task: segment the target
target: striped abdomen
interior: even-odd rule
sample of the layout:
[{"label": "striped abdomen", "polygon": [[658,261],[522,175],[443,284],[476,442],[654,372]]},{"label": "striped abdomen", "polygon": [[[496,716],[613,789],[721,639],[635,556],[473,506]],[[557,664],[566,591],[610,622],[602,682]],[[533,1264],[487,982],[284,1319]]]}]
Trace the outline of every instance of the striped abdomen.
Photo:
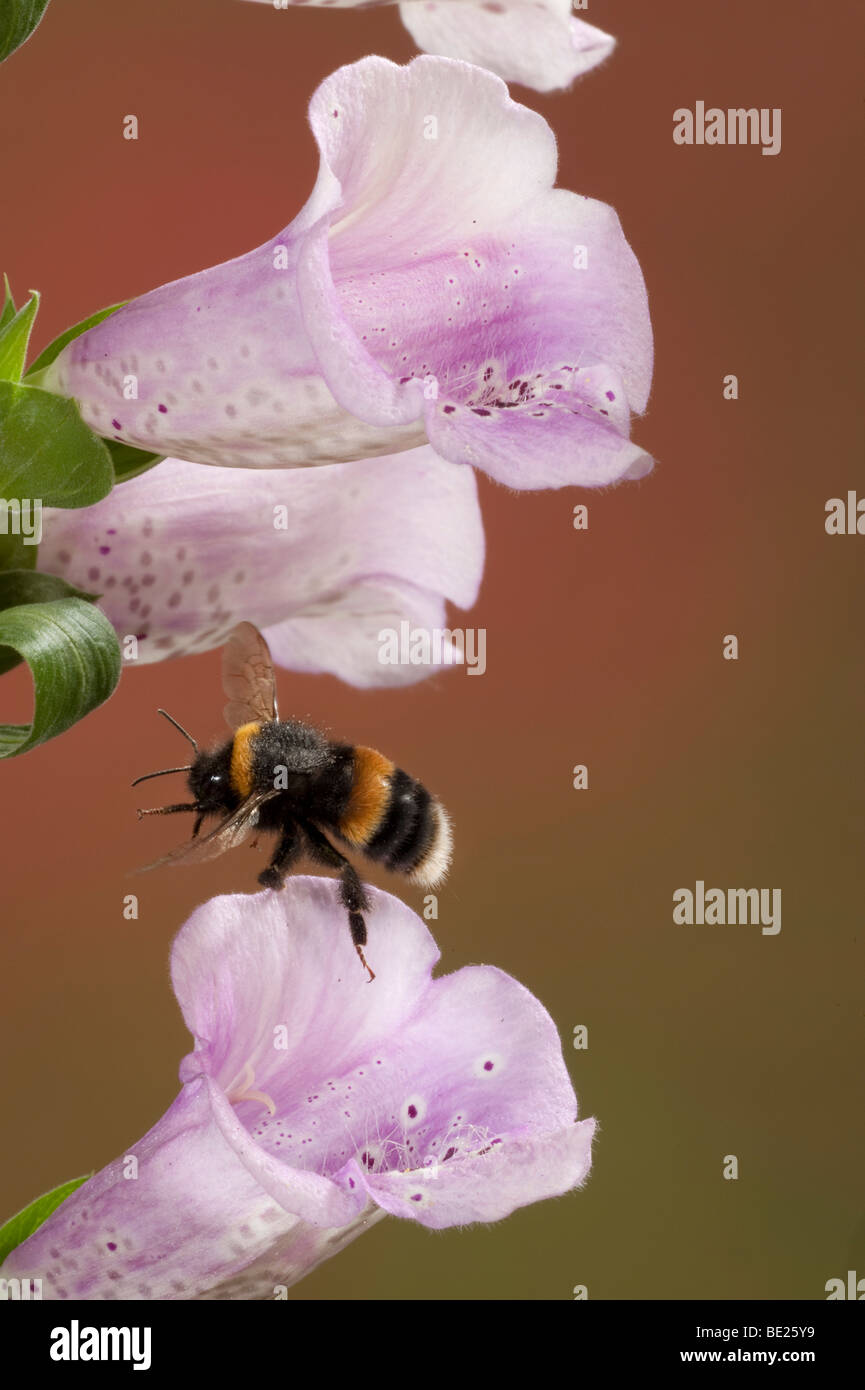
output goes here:
[{"label": "striped abdomen", "polygon": [[444,808],[421,784],[374,749],[354,747],[352,783],[348,803],[337,827],[342,838],[372,859],[424,886],[433,886],[444,878],[450,863],[452,843],[450,824]]}]

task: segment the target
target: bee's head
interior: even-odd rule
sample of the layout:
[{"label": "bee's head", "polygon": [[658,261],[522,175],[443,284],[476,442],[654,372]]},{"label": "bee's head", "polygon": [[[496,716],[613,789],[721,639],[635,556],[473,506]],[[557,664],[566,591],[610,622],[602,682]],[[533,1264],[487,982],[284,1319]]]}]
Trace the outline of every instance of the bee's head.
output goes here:
[{"label": "bee's head", "polygon": [[238,799],[231,786],[230,771],[232,744],[228,743],[215,751],[199,751],[189,773],[188,783],[197,805],[203,811],[216,811],[233,809]]}]

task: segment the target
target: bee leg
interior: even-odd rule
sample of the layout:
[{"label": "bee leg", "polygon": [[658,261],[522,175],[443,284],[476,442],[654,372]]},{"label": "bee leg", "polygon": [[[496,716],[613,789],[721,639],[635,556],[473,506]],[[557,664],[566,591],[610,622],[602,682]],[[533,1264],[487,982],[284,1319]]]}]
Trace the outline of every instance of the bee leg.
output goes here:
[{"label": "bee leg", "polygon": [[283,828],[270,864],[258,876],[258,882],[261,886],[277,890],[281,888],[285,877],[293,861],[298,858],[302,848],[302,842],[294,825],[288,825]]},{"label": "bee leg", "polygon": [[[147,815],[156,814],[171,814],[181,812],[198,812],[199,808],[197,804],[193,803],[182,803],[159,808],[145,809],[138,809],[137,813],[139,820]],[[200,815],[196,825],[199,826],[202,818]]]},{"label": "bee leg", "polygon": [[363,913],[370,910],[371,905],[363,884],[353,866],[316,827],[304,822],[303,829],[308,841],[311,857],[324,866],[340,869],[340,898],[347,910],[351,937],[360,961],[369,974],[369,982],[374,981],[375,975],[366,960],[362,948],[367,942],[367,929]]},{"label": "bee leg", "polygon": [[368,973],[370,984],[375,978],[375,974],[367,962],[362,947],[367,943],[367,930],[364,917],[358,912],[349,911],[349,923],[352,940],[361,963]]}]

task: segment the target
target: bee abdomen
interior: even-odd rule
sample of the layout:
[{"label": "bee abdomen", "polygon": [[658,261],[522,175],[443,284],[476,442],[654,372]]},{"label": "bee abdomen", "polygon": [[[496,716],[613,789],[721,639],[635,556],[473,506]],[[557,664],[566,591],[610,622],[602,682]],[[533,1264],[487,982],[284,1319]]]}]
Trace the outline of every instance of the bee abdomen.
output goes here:
[{"label": "bee abdomen", "polygon": [[339,827],[341,835],[374,860],[422,885],[432,885],[445,877],[451,856],[451,828],[446,812],[421,783],[371,749],[356,748],[354,781],[349,805]]}]

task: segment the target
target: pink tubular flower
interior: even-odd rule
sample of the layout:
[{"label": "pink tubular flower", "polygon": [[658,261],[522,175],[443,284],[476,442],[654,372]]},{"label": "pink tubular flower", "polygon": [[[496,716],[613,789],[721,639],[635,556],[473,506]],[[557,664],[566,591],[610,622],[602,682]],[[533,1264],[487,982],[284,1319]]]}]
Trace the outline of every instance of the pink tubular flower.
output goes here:
[{"label": "pink tubular flower", "polygon": [[195,1046],[181,1064],[182,1091],[168,1112],[141,1141],[70,1196],[37,1232],[11,1253],[1,1270],[4,1277],[41,1277],[44,1299],[121,1299],[272,1298],[387,1212],[435,1229],[500,1219],[524,1205],[572,1190],[584,1181],[590,1168],[594,1120],[576,1121],[577,1108],[554,1023],[526,988],[493,966],[473,966],[432,981],[438,950],[421,920],[402,903],[374,888],[368,952],[378,978],[369,985],[355,955],[334,881],[294,877],[282,892],[217,898],[197,909],[175,939],[171,963],[173,985]]},{"label": "pink tubular flower", "polygon": [[374,56],[339,70],[318,87],[309,114],[321,155],[320,175],[307,205],[285,231],[245,256],[162,287],[129,304],[69,344],[46,372],[44,386],[78,399],[85,419],[99,434],[204,463],[265,468],[332,462],[405,450],[427,440],[442,458],[476,466],[515,489],[606,484],[646,474],[652,461],[630,438],[630,416],[647,405],[652,365],[651,329],[642,274],[611,207],[554,187],[557,145],[543,117],[511,100],[503,81],[483,69],[445,58],[419,57],[404,68]]},{"label": "pink tubular flower", "polygon": [[332,673],[355,685],[405,684],[430,673],[430,667],[381,663],[379,633],[406,621],[423,630],[446,629],[445,599],[467,608],[474,603],[483,570],[484,540],[474,473],[441,461],[428,446],[396,458],[381,457],[322,469],[257,471],[210,468],[171,458],[117,487],[102,501],[84,510],[45,510],[39,568],[102,596],[98,602],[120,635],[138,638],[137,660],[145,663],[220,646],[237,620],[250,620],[265,631],[275,662],[296,671]]},{"label": "pink tubular flower", "polygon": [[[428,53],[461,59],[491,70],[507,82],[518,82],[542,92],[565,87],[607,58],[615,46],[615,38],[573,16],[571,0],[409,0],[399,5],[400,17],[419,48]],[[368,4],[370,0],[310,0],[315,5],[349,8]],[[279,0],[278,9],[306,4],[308,0]],[[258,0],[273,5],[275,0]]]}]

